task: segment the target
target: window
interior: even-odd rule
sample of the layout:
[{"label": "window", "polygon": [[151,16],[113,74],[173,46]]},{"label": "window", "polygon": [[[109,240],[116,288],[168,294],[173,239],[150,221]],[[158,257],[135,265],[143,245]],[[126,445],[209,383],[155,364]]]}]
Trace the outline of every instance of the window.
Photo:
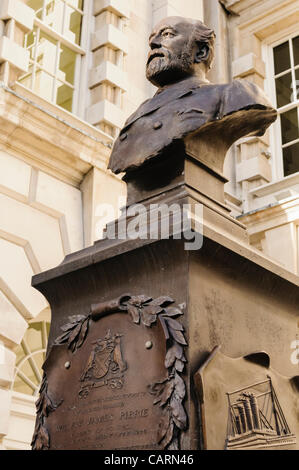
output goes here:
[{"label": "window", "polygon": [[39,391],[40,385],[42,378],[42,366],[45,359],[47,343],[49,333],[50,323],[46,321],[38,321],[30,324],[20,345],[16,351],[16,361],[15,376],[13,390],[17,392],[29,395],[37,396]]},{"label": "window", "polygon": [[283,175],[288,176],[299,171],[299,70],[299,35],[287,39],[274,47],[273,48],[274,89],[275,87],[276,104],[279,114],[278,127],[279,125],[279,131],[276,136],[276,146],[281,150],[281,154],[283,165]]},{"label": "window", "polygon": [[30,60],[29,71],[19,79],[19,82],[47,100],[52,102],[71,112],[76,113],[80,78],[79,73],[81,58],[85,51],[81,47],[82,24],[84,15],[83,6],[83,0],[27,0],[27,5],[36,11],[35,28],[25,36],[25,46],[30,53]]}]

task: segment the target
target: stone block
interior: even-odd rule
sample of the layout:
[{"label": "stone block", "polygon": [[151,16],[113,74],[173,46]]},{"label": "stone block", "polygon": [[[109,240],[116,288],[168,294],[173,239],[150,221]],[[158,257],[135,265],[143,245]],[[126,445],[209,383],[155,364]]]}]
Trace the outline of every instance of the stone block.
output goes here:
[{"label": "stone block", "polygon": [[[29,242],[41,269],[52,267],[63,260],[64,254],[59,223],[59,219],[38,209],[22,203],[0,193],[0,210],[1,216],[0,225],[0,229],[7,233],[11,234],[11,240],[15,237],[20,237],[20,227],[22,227],[22,239]],[[7,266],[13,265],[5,255]],[[35,229],[39,226],[39,230]]]},{"label": "stone block", "polygon": [[0,238],[0,257],[1,261],[0,276],[5,284],[4,294],[8,289],[9,293],[13,293],[14,299],[14,304],[18,306],[23,315],[30,318],[38,315],[47,305],[45,299],[41,296],[31,287],[30,282],[33,272],[27,257],[23,248]]},{"label": "stone block", "polygon": [[20,343],[28,326],[27,323],[21,315],[3,293],[0,290],[0,334],[4,341],[10,343],[8,344],[16,345]]},{"label": "stone block", "polygon": [[20,194],[24,201],[28,199],[29,189],[30,186],[31,168],[29,165],[7,153],[7,152],[0,151],[0,186],[5,193],[16,193],[19,198]]},{"label": "stone block", "polygon": [[32,30],[34,21],[35,13],[33,9],[27,6],[24,2],[17,0],[1,0],[0,9],[0,19],[5,21],[11,19],[13,19],[27,32]]},{"label": "stone block", "polygon": [[91,41],[91,45],[92,51],[104,45],[108,44],[115,48],[124,52],[124,53],[128,53],[128,38],[124,33],[114,26],[110,24],[107,24],[93,34]]},{"label": "stone block", "polygon": [[107,10],[114,12],[114,13],[123,18],[129,18],[130,14],[130,10],[128,4],[128,2],[124,2],[123,0],[95,0],[94,3],[94,15],[96,16],[102,12],[102,11]]},{"label": "stone block", "polygon": [[0,388],[0,436],[7,434],[9,423],[10,412],[11,400],[11,391]]},{"label": "stone block", "polygon": [[265,63],[253,53],[248,54],[243,56],[234,61],[232,65],[233,77],[236,78],[243,78],[253,74],[257,74],[264,78],[266,76]]},{"label": "stone block", "polygon": [[239,183],[243,181],[251,181],[257,179],[262,178],[270,183],[272,175],[271,167],[267,159],[263,156],[259,156],[257,157],[248,159],[243,161],[237,165],[236,172],[236,181]]},{"label": "stone block", "polygon": [[114,104],[107,100],[103,100],[88,108],[87,113],[87,121],[92,124],[95,125],[99,123],[103,120],[115,127],[120,128],[123,126],[125,119],[124,112],[118,107]]},{"label": "stone block", "polygon": [[65,236],[68,239],[64,241],[64,245],[69,245],[70,251],[80,250],[83,246],[82,206],[82,200],[80,190],[69,185],[43,172],[38,172],[35,202],[35,206],[51,213],[51,212],[63,214],[66,220],[66,231]]},{"label": "stone block", "polygon": [[127,78],[126,73],[117,66],[110,62],[108,61],[102,63],[97,67],[92,69],[89,78],[89,87],[91,88],[103,82],[109,82],[124,91],[128,90],[127,89]]},{"label": "stone block", "polygon": [[8,61],[7,62],[17,69],[23,72],[27,72],[29,63],[29,52],[5,36],[0,37],[0,63]]},{"label": "stone block", "polygon": [[0,386],[3,387],[10,387],[14,379],[14,371],[16,356],[14,352],[4,346],[1,345],[1,340],[0,343]]}]

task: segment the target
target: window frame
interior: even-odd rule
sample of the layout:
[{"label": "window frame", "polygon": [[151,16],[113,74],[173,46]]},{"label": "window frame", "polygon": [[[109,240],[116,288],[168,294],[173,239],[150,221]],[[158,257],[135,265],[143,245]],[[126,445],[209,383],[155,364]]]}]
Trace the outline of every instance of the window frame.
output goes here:
[{"label": "window frame", "polygon": [[[43,315],[39,315],[29,323],[18,349],[21,353],[17,359],[15,366],[12,390],[16,393],[21,393],[26,396],[32,396],[36,397],[38,395],[42,379],[43,372],[35,361],[35,355],[43,355],[43,362],[45,361],[47,348],[50,325],[50,319],[43,318]],[[39,348],[34,349],[33,345],[29,343],[27,336],[30,329],[32,326],[41,324],[40,335],[41,344]],[[14,387],[15,387],[16,380],[20,381],[32,390],[32,394],[17,391]],[[30,377],[26,373],[22,371],[23,366],[27,363],[33,373],[35,382],[32,381]]]},{"label": "window frame", "polygon": [[[51,73],[43,68],[39,66],[39,69],[53,78],[53,84],[52,88],[51,99],[44,98],[49,102],[68,112],[81,117],[82,111],[80,108],[80,98],[82,91],[82,77],[86,71],[87,40],[87,18],[90,12],[89,3],[91,2],[84,0],[83,11],[72,6],[74,10],[79,11],[82,15],[80,45],[73,42],[56,30],[49,26],[36,16],[34,19],[34,26],[37,30],[37,45],[39,40],[40,32],[43,32],[57,42],[56,47],[55,72]],[[74,83],[72,84],[58,78],[59,62],[60,49],[62,45],[73,51],[76,55],[75,64]],[[56,103],[57,85],[56,87],[57,81],[65,84],[69,87],[73,89],[72,108],[70,112]],[[30,86],[27,86],[32,92],[43,98],[44,97],[34,91],[34,84],[37,65],[37,52],[38,48],[36,44],[35,55],[33,61],[30,60],[29,64],[34,66],[31,75],[31,82]],[[46,4],[46,0],[44,0],[42,10],[44,15]],[[69,5],[68,0],[62,0],[65,5]],[[63,18],[63,30],[65,30],[65,21]],[[27,45],[25,41],[25,47],[27,51]],[[31,74],[24,74],[23,77],[24,77]]]},{"label": "window frame", "polygon": [[[277,102],[276,93],[276,88],[275,79],[281,75],[283,75],[291,71],[292,75],[293,86],[296,82],[295,71],[295,66],[298,70],[298,65],[294,66],[294,61],[292,39],[299,35],[298,26],[293,24],[292,27],[286,29],[267,38],[263,45],[263,58],[266,64],[266,69],[265,90],[275,107]],[[271,158],[273,182],[278,181],[282,179],[289,178],[299,173],[299,171],[285,176],[284,172],[283,149],[299,141],[299,138],[286,144],[282,144],[281,125],[280,119],[279,117],[270,129],[270,143],[272,158]],[[274,48],[288,41],[291,45],[291,68],[279,74],[275,74],[274,59]],[[279,116],[285,112],[297,108],[298,122],[299,124],[299,97],[297,94],[297,99],[294,101],[278,109]],[[292,92],[296,93],[296,89]]]}]

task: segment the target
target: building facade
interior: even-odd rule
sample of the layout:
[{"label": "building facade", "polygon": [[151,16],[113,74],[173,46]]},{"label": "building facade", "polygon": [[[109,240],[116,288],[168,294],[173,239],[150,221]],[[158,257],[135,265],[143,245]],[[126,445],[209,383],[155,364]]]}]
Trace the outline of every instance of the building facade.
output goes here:
[{"label": "building facade", "polygon": [[0,7],[0,146],[0,249],[1,253],[0,298],[0,445],[4,449],[29,449],[35,417],[35,403],[40,383],[50,321],[50,310],[44,297],[31,287],[31,275],[58,265],[67,254],[87,247],[100,237],[107,221],[100,209],[100,204],[111,203],[116,215],[126,196],[126,187],[120,179],[106,169],[113,142],[125,120],[143,101],[153,95],[155,89],[145,78],[145,64],[148,51],[148,38],[153,26],[164,17],[176,15],[201,19],[216,31],[216,61],[208,79],[214,82],[227,82],[237,78],[244,78],[255,83],[265,90],[279,113],[279,118],[266,136],[243,139],[230,151],[225,163],[225,172],[229,182],[226,186],[226,199],[233,215],[247,226],[251,244],[295,274],[299,274],[299,129],[299,0],[9,0],[2,0]]}]

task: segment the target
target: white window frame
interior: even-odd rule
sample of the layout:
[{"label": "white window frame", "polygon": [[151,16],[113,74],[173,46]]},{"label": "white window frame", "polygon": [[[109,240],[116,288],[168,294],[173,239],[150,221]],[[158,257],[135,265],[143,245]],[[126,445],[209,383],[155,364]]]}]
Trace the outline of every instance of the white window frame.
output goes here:
[{"label": "white window frame", "polygon": [[[57,76],[58,60],[60,45],[64,45],[76,53],[76,60],[75,69],[74,84],[72,85],[66,82],[66,85],[74,89],[72,107],[71,113],[80,117],[83,117],[83,113],[82,106],[79,105],[82,102],[81,95],[84,94],[82,84],[83,78],[87,72],[87,67],[86,56],[88,48],[88,20],[90,16],[90,0],[85,0],[83,5],[82,16],[81,35],[80,46],[70,40],[35,16],[34,21],[34,27],[36,27],[38,32],[41,31],[57,41],[57,45],[56,68],[53,86],[52,99],[48,101],[58,106],[62,109],[64,109],[57,104],[54,95],[54,91],[56,84]],[[32,70],[33,80],[30,89],[33,93],[34,83],[33,84],[36,64],[36,58],[35,56],[33,71]],[[43,12],[45,8],[45,3],[44,1]],[[75,10],[82,11],[73,7],[72,7]],[[69,2],[65,0],[65,4]]]},{"label": "white window frame", "polygon": [[[271,36],[266,39],[262,47],[263,57],[266,64],[266,71],[265,90],[274,106],[276,106],[276,97],[275,78],[274,59],[273,48],[299,35],[298,25],[293,25],[293,26]],[[272,170],[273,182],[278,181],[285,178],[289,178],[299,173],[299,171],[291,175],[285,176],[284,171],[281,131],[280,121],[279,117],[270,129],[270,142],[272,158]],[[279,109],[279,115],[297,106],[298,114],[298,123],[299,121],[299,97],[297,96],[297,100]],[[291,53],[291,66],[293,83],[295,83],[295,76],[293,59],[293,55]],[[295,89],[293,93],[297,93]],[[291,142],[295,143],[296,141]]]},{"label": "white window frame", "polygon": [[[42,370],[40,370],[38,365],[35,361],[35,356],[42,354],[43,356],[43,360],[45,362],[48,339],[48,334],[47,329],[50,324],[50,319],[43,319],[39,320],[38,318],[30,322],[20,345],[19,348],[22,348],[23,352],[22,357],[18,362],[15,367],[14,377],[13,384],[13,388],[17,378],[27,385],[32,391],[32,396],[37,396],[39,392],[40,387],[42,380]],[[32,349],[32,345],[27,341],[26,334],[30,327],[34,324],[38,324],[41,323],[41,344],[39,349]],[[22,367],[27,361],[35,377],[35,382],[32,382],[30,378],[22,371]],[[26,393],[25,395],[30,395]]]}]

